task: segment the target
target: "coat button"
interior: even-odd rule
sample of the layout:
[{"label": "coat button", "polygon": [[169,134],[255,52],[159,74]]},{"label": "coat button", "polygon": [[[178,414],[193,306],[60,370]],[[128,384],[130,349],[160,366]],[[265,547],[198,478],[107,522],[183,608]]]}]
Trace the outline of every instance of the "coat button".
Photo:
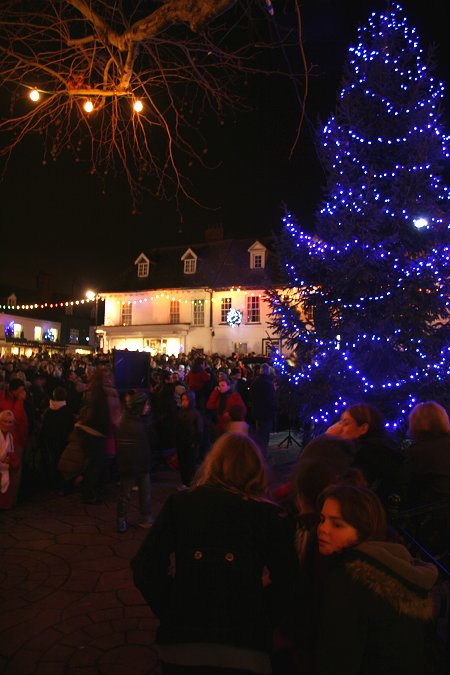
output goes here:
[{"label": "coat button", "polygon": [[203,556],[202,552],[197,550],[197,551],[194,552],[194,559],[199,560],[203,557]]},{"label": "coat button", "polygon": [[229,562],[232,562],[234,560],[234,556],[233,553],[229,552],[225,555],[225,559]]}]

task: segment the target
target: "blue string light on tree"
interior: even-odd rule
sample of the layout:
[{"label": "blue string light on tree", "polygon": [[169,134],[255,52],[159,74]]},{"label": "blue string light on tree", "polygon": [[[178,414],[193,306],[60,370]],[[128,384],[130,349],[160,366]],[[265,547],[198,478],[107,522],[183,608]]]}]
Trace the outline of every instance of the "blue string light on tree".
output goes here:
[{"label": "blue string light on tree", "polygon": [[233,308],[231,308],[227,313],[226,318],[227,324],[230,326],[238,326],[242,323],[243,315],[241,311],[237,309]]},{"label": "blue string light on tree", "polygon": [[303,232],[291,214],[286,214],[279,252],[284,264],[286,289],[270,293],[272,326],[295,355],[296,368],[284,367],[282,355],[278,363],[298,393],[299,416],[319,426],[329,424],[349,402],[365,401],[377,405],[385,415],[390,429],[403,424],[414,402],[428,398],[444,401],[450,386],[450,286],[448,268],[450,249],[450,192],[443,179],[442,168],[449,159],[449,139],[440,126],[440,107],[445,88],[432,75],[433,63],[421,50],[415,29],[409,26],[401,6],[391,3],[386,13],[372,13],[366,25],[358,30],[358,43],[350,48],[344,70],[343,85],[335,113],[319,133],[319,150],[326,180],[323,202],[317,212],[314,235]]}]

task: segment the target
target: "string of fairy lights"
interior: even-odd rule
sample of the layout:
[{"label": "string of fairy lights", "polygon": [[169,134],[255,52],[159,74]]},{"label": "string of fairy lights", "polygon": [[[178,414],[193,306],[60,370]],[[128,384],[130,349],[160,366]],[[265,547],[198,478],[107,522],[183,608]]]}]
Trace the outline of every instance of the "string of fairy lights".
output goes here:
[{"label": "string of fairy lights", "polygon": [[[56,302],[9,304],[8,303],[0,304],[0,309],[10,311],[30,311],[48,309],[60,309],[77,307],[103,301],[111,304],[128,305],[144,304],[148,302],[167,301],[177,302],[187,304],[194,304],[200,301],[206,304],[215,302],[215,298],[202,298],[188,299],[183,295],[164,292],[159,292],[143,297],[127,298],[122,296],[121,298],[115,298],[106,294],[97,295],[96,297],[65,300]],[[239,287],[232,287],[226,293],[242,293],[243,297],[253,297],[266,298],[263,293],[248,291],[244,291]]]}]

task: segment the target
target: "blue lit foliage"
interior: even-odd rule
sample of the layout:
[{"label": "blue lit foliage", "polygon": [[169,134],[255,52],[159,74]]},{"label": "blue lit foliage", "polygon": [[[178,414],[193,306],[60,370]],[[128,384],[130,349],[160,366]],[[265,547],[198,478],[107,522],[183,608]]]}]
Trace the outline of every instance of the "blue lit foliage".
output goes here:
[{"label": "blue lit foliage", "polygon": [[14,337],[14,321],[10,321],[5,327],[5,336],[8,337]]},{"label": "blue lit foliage", "polygon": [[439,104],[443,96],[443,85],[432,78],[433,65],[420,48],[415,29],[408,27],[402,8],[394,4],[387,14],[372,14],[367,25],[358,30],[358,45],[349,49],[344,71],[343,84],[335,113],[319,133],[319,151],[326,177],[323,201],[317,213],[314,237],[302,231],[291,214],[286,214],[278,251],[285,265],[285,292],[271,294],[273,326],[295,354],[295,365],[289,368],[289,380],[294,384],[301,416],[315,420],[317,430],[331,422],[351,402],[364,399],[381,407],[391,427],[401,425],[415,401],[432,397],[446,403],[445,396],[450,386],[448,265],[450,245],[449,215],[449,191],[441,176],[449,157],[448,138],[441,128]]}]

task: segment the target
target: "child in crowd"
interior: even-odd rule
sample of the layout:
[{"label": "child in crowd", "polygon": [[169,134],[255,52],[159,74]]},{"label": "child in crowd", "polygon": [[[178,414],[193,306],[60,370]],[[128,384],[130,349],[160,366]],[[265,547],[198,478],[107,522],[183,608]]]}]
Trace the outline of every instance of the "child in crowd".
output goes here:
[{"label": "child in crowd", "polygon": [[154,523],[151,514],[151,483],[150,479],[151,453],[148,430],[145,417],[149,410],[148,396],[143,392],[138,391],[130,397],[128,405],[124,410],[120,420],[117,435],[117,444],[116,467],[120,477],[120,483],[117,507],[117,532],[122,533],[128,532],[128,513],[132,490],[134,486],[138,484],[140,519],[137,526],[148,528]]}]

